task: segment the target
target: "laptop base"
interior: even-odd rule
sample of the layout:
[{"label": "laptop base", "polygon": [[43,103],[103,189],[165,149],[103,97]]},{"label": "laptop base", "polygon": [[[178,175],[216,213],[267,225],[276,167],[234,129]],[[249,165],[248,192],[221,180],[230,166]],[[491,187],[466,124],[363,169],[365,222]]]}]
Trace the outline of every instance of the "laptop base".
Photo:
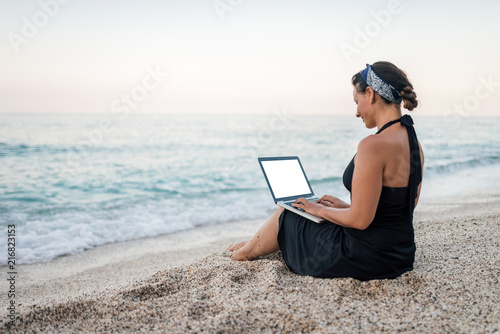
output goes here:
[{"label": "laptop base", "polygon": [[289,205],[282,201],[278,201],[276,204],[281,207],[282,207],[299,215],[312,221],[316,223],[320,223],[325,222],[327,221],[322,218],[318,217],[303,211],[290,205]]}]

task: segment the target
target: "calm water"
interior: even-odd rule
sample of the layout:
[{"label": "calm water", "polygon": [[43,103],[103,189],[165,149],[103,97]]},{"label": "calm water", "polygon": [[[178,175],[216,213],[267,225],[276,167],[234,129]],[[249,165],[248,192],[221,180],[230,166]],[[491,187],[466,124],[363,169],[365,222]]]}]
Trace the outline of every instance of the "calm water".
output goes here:
[{"label": "calm water", "polygon": [[[17,224],[17,260],[22,263],[43,261],[65,254],[72,254],[102,244],[174,232],[209,224],[265,217],[275,208],[257,162],[257,156],[299,155],[316,194],[335,194],[347,200],[348,195],[341,183],[342,172],[354,154],[359,140],[376,131],[365,129],[362,121],[351,116],[294,116],[277,113],[263,116],[203,116],[129,115],[126,119],[110,118],[96,114],[78,115],[47,114],[43,115],[0,115],[0,219],[4,232],[6,224]],[[422,198],[455,194],[468,189],[486,187],[493,174],[497,176],[500,164],[500,118],[472,118],[447,123],[438,118],[414,117],[418,136],[425,151],[426,165]],[[0,264],[6,264],[6,248],[0,249]]]}]

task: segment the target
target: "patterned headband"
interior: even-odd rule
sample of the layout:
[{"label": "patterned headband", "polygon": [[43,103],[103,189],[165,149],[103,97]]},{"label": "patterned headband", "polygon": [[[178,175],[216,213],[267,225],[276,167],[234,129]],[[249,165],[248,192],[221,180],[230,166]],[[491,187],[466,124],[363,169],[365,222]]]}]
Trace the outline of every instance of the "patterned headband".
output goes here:
[{"label": "patterned headband", "polygon": [[367,66],[360,74],[362,78],[366,83],[369,86],[376,92],[380,95],[388,100],[393,103],[400,104],[402,100],[398,91],[391,85],[385,81],[374,72],[371,65],[367,64]]}]

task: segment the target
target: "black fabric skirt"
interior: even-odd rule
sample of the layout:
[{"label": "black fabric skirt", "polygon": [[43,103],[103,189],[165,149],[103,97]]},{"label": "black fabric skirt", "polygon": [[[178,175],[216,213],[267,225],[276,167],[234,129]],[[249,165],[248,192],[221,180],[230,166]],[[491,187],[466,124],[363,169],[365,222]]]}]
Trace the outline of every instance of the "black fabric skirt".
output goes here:
[{"label": "black fabric skirt", "polygon": [[394,278],[409,270],[412,270],[412,264],[402,260],[400,255],[382,250],[354,237],[349,234],[346,228],[330,222],[318,223],[313,222],[288,210],[284,210],[279,218],[278,243],[284,260],[290,270],[298,274],[319,277],[351,277],[361,280],[366,280],[384,278]]}]

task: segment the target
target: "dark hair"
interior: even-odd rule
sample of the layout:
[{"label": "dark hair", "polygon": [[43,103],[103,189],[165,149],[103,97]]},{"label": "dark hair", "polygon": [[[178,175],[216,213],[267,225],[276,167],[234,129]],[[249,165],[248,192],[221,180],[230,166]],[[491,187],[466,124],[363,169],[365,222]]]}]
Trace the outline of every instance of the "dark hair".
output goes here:
[{"label": "dark hair", "polygon": [[[410,111],[417,107],[418,103],[416,99],[417,95],[413,90],[413,86],[409,81],[405,73],[393,64],[386,61],[380,61],[371,65],[374,72],[380,77],[395,88],[399,92],[401,97],[403,100],[403,106]],[[358,91],[364,94],[368,86],[361,76],[360,71],[352,77],[351,81]],[[380,95],[383,101],[389,104],[393,102],[391,102]]]}]

